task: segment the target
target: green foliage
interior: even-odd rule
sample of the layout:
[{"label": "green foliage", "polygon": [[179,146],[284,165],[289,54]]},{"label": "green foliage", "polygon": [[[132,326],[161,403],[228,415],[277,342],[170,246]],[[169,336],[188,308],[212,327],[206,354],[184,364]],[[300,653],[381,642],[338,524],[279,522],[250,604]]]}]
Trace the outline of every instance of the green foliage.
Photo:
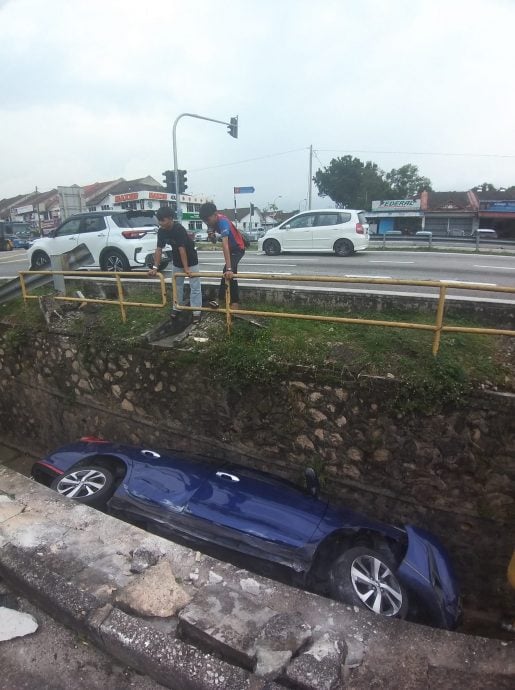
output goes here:
[{"label": "green foliage", "polygon": [[373,199],[379,199],[387,197],[389,192],[389,187],[384,178],[384,174],[375,163],[369,162],[363,163],[360,159],[347,155],[339,158],[332,159],[328,167],[323,170],[318,170],[313,179],[317,187],[320,196],[328,196],[340,207],[363,208],[369,208]]},{"label": "green foliage", "polygon": [[411,164],[407,164],[397,169],[393,169],[386,175],[386,179],[390,186],[390,192],[393,198],[403,199],[412,197],[424,190],[431,191],[431,182],[429,178],[420,175],[417,166]]},{"label": "green foliage", "polygon": [[332,159],[328,167],[317,171],[313,179],[317,187],[320,196],[328,196],[340,207],[360,208],[369,209],[373,200],[411,197],[423,190],[431,190],[431,181],[426,177],[420,175],[417,166],[410,164],[405,165],[386,173],[371,161],[363,162],[357,158],[347,155],[339,158]]}]

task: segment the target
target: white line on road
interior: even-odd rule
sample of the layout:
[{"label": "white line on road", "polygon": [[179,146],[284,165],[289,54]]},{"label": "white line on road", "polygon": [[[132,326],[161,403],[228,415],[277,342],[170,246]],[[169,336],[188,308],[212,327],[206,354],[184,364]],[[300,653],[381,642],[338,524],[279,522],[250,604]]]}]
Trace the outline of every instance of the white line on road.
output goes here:
[{"label": "white line on road", "polygon": [[391,276],[370,275],[361,275],[347,274],[343,277],[350,278],[365,278],[384,279],[392,279]]},{"label": "white line on road", "polygon": [[482,268],[492,269],[511,270],[515,270],[515,267],[498,266],[486,265],[473,265],[473,267]]},{"label": "white line on road", "polygon": [[470,281],[465,281],[453,279],[439,279],[439,282],[443,282],[456,283],[467,285],[491,286],[494,287],[498,285],[494,283],[486,283]]},{"label": "white line on road", "polygon": [[378,263],[399,264],[413,264],[416,262],[412,261],[399,261],[379,260],[370,260],[369,263]]}]

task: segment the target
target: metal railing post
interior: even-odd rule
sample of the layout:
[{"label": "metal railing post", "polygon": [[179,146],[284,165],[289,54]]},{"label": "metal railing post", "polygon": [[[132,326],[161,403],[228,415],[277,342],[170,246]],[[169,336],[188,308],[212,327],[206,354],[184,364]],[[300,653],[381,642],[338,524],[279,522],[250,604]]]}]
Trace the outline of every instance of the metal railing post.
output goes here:
[{"label": "metal railing post", "polygon": [[122,320],[125,324],[126,320],[126,311],[123,300],[124,296],[123,294],[123,290],[121,282],[120,277],[117,272],[115,275],[120,306],[122,316]]},{"label": "metal railing post", "polygon": [[230,304],[230,280],[226,278],[225,281],[225,291],[226,313],[226,318],[227,328],[228,334],[231,334],[232,328],[232,314]]},{"label": "metal railing post", "polygon": [[433,337],[432,353],[434,357],[438,353],[440,344],[443,322],[446,294],[446,285],[441,285],[439,293],[439,298],[436,316],[434,338]]}]

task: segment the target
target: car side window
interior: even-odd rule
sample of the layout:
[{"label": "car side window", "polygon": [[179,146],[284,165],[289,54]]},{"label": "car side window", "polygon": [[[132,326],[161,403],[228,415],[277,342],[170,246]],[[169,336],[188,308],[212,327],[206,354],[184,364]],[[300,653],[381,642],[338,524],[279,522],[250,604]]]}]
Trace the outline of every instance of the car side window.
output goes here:
[{"label": "car side window", "polygon": [[80,224],[82,219],[71,219],[64,223],[56,232],[56,237],[61,237],[76,234],[79,232]]},{"label": "car side window", "polygon": [[315,224],[315,214],[306,214],[293,219],[287,223],[284,227],[284,229],[295,229],[311,227]]},{"label": "car side window", "polygon": [[102,231],[106,228],[105,220],[103,216],[96,216],[89,218],[83,218],[80,230],[81,233],[86,233]]},{"label": "car side window", "polygon": [[341,214],[337,213],[321,213],[317,215],[317,226],[327,226],[336,225],[341,222],[339,218]]},{"label": "car side window", "polygon": [[349,213],[343,213],[341,212],[337,215],[339,215],[339,223],[346,223],[351,221],[352,215]]}]

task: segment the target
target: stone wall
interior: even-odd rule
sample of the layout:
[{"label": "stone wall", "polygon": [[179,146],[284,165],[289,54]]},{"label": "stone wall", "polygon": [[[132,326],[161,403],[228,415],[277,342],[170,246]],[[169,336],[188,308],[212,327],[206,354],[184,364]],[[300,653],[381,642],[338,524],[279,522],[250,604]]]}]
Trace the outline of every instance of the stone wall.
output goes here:
[{"label": "stone wall", "polygon": [[499,602],[505,594],[505,569],[513,544],[515,457],[515,396],[482,392],[461,408],[439,415],[420,416],[393,412],[387,402],[398,382],[387,379],[365,379],[333,387],[317,383],[306,374],[239,393],[214,381],[194,363],[186,365],[178,353],[137,347],[121,354],[101,350],[86,357],[78,339],[69,335],[39,334],[31,342],[14,342],[4,333],[0,342],[0,432],[48,450],[88,434],[97,434],[113,440],[153,446],[175,447],[255,466],[299,481],[304,466],[314,465],[324,479],[324,489],[331,498],[376,517],[399,522],[413,522],[436,533],[452,552],[470,606],[483,608]]}]

